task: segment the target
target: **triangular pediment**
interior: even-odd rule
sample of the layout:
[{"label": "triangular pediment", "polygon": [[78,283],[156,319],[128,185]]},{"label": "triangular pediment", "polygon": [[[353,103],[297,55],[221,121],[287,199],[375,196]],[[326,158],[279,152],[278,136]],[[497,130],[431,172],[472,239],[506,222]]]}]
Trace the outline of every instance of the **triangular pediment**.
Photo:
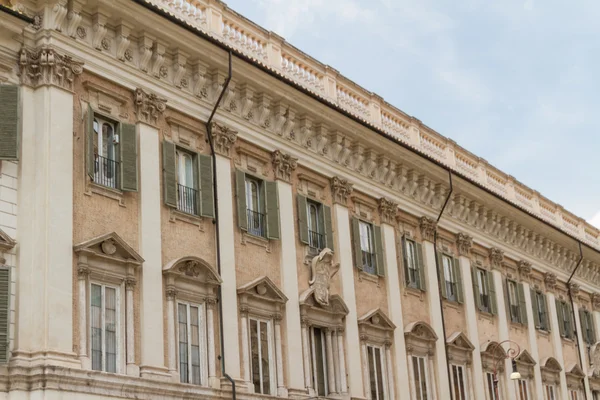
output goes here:
[{"label": "triangular pediment", "polygon": [[73,247],[76,253],[84,253],[90,256],[94,256],[121,263],[127,263],[137,265],[141,265],[145,260],[115,232],[111,232],[86,241]]},{"label": "triangular pediment", "polygon": [[566,374],[570,377],[577,378],[579,379],[584,377],[585,376],[581,368],[578,364],[574,363],[567,370]]},{"label": "triangular pediment", "polygon": [[1,229],[0,230],[0,251],[5,251],[9,250],[15,246],[16,242],[16,241],[11,238],[8,234]]},{"label": "triangular pediment", "polygon": [[549,357],[542,360],[541,365],[542,370],[545,370],[549,372],[554,372],[554,373],[562,371],[562,368],[559,362],[553,357]]},{"label": "triangular pediment", "polygon": [[238,295],[244,294],[264,300],[273,302],[286,303],[288,299],[285,295],[268,276],[262,276],[244,285],[240,286],[237,290]]},{"label": "triangular pediment", "polygon": [[423,321],[417,321],[407,325],[405,328],[405,336],[410,336],[419,339],[427,341],[437,341],[438,337],[433,329],[430,325]]},{"label": "triangular pediment", "polygon": [[533,366],[537,363],[533,358],[528,351],[524,349],[521,352],[515,359],[518,363]]},{"label": "triangular pediment", "polygon": [[379,309],[374,309],[368,312],[364,315],[358,319],[358,325],[368,325],[375,328],[383,330],[392,331],[396,328],[395,324],[388,318],[382,310],[378,308]]},{"label": "triangular pediment", "polygon": [[467,337],[463,332],[454,332],[447,340],[447,344],[457,349],[462,350],[469,352],[473,351],[475,347],[473,345]]}]

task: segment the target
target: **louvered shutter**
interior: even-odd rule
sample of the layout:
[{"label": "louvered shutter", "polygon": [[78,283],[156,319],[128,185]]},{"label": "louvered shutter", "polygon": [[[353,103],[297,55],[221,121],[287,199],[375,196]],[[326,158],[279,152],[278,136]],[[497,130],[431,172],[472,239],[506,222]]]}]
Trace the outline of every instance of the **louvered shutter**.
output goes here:
[{"label": "louvered shutter", "polygon": [[513,321],[513,318],[511,310],[510,288],[510,283],[511,281],[507,278],[502,281],[503,286],[503,290],[505,302],[505,306],[507,311],[507,318],[512,322],[519,322],[517,321]]},{"label": "louvered shutter", "polygon": [[542,321],[540,321],[540,316],[539,312],[540,306],[538,299],[537,293],[533,290],[530,290],[532,307],[535,328],[540,328],[541,326]]},{"label": "louvered shutter", "polygon": [[446,280],[444,270],[442,253],[438,251],[436,251],[437,271],[439,280],[439,284],[442,298],[447,299]]},{"label": "louvered shutter", "polygon": [[557,299],[556,298],[555,303],[556,309],[560,335],[565,338],[566,334],[564,327],[564,312],[562,302],[561,302]]},{"label": "louvered shutter", "polygon": [[138,191],[137,154],[137,140],[136,127],[134,124],[120,123],[119,126],[120,152],[121,172],[121,190],[134,192]]},{"label": "louvered shutter", "polygon": [[479,284],[478,275],[478,270],[477,268],[473,266],[472,269],[472,278],[473,294],[475,302],[476,308],[481,311],[481,300]]},{"label": "louvered shutter", "polygon": [[332,230],[332,226],[331,207],[324,205],[322,205],[322,211],[324,222],[324,228],[325,246],[330,249],[334,251],[333,235]]},{"label": "louvered shutter", "polygon": [[416,247],[416,251],[418,276],[418,286],[420,290],[426,291],[426,285],[425,268],[424,261],[422,243],[415,243]]},{"label": "louvered shutter", "polygon": [[235,174],[236,196],[237,208],[238,224],[240,228],[244,231],[248,231],[248,221],[247,212],[246,195],[246,191],[245,172],[236,169]]},{"label": "louvered shutter", "polygon": [[0,267],[0,363],[5,363],[8,361],[9,339],[10,307],[10,268],[6,267]]},{"label": "louvered shutter", "polygon": [[587,327],[587,320],[586,315],[584,310],[580,308],[579,311],[579,319],[580,327],[582,334],[582,338],[583,338],[585,342],[589,344],[588,332]]},{"label": "louvered shutter", "polygon": [[571,305],[567,303],[564,303],[565,309],[565,314],[567,315],[569,322],[569,328],[568,337],[572,339],[574,338],[574,333],[575,331],[574,326],[575,322],[574,320],[573,309]]},{"label": "louvered shutter", "polygon": [[19,106],[20,101],[19,96],[19,87],[16,85],[0,85],[0,160],[18,160],[19,131],[20,127]]},{"label": "louvered shutter", "polygon": [[[408,258],[407,254],[408,252],[406,239],[402,235],[401,242],[403,261],[403,266],[405,282],[406,285],[409,286],[411,282],[410,281],[409,269],[408,264]],[[416,282],[415,281],[415,286],[418,287],[420,283]]]},{"label": "louvered shutter", "polygon": [[86,133],[86,152],[85,156],[86,164],[86,170],[88,175],[93,182],[95,173],[95,159],[94,142],[95,138],[94,127],[94,113],[89,103],[87,109],[85,135]]},{"label": "louvered shutter", "polygon": [[377,275],[381,276],[385,276],[385,264],[383,247],[382,238],[381,227],[373,225],[373,235],[376,258],[376,269]]},{"label": "louvered shutter", "polygon": [[352,233],[353,250],[354,256],[355,267],[361,270],[363,269],[362,260],[362,252],[360,239],[360,235],[359,220],[356,218],[352,217],[351,221]]},{"label": "louvered shutter", "polygon": [[267,238],[272,239],[280,239],[279,212],[279,207],[277,191],[277,186],[276,182],[266,181],[265,180],[264,184],[266,196],[266,208],[267,230]]},{"label": "louvered shutter", "polygon": [[301,242],[305,244],[309,244],[308,220],[307,203],[307,199],[305,196],[298,194],[297,197],[297,205],[298,221],[299,237]]},{"label": "louvered shutter", "polygon": [[496,291],[494,281],[495,280],[494,275],[490,271],[486,271],[486,283],[488,286],[488,290],[490,298],[490,312],[495,315],[497,314],[497,304]]},{"label": "louvered shutter", "polygon": [[586,313],[587,317],[587,325],[589,330],[590,340],[590,344],[592,344],[596,343],[596,333],[593,319],[593,315],[591,311]]},{"label": "louvered shutter", "polygon": [[214,218],[215,214],[214,195],[214,175],[212,157],[207,155],[198,154],[197,157],[199,169],[199,176],[200,204],[199,211],[200,215],[205,217]]},{"label": "louvered shutter", "polygon": [[453,263],[454,275],[456,278],[457,297],[457,301],[462,304],[464,301],[464,291],[462,273],[460,266],[460,263],[458,258],[453,258]]},{"label": "louvered shutter", "polygon": [[551,330],[550,320],[548,304],[546,295],[542,295],[543,302],[539,304],[542,308],[544,315],[544,325],[545,323],[544,329],[548,332],[552,331]]},{"label": "louvered shutter", "polygon": [[174,144],[167,141],[163,141],[163,188],[165,204],[172,207],[177,207],[177,189],[176,166],[176,149]]},{"label": "louvered shutter", "polygon": [[520,323],[526,325],[528,324],[527,317],[527,308],[525,298],[525,294],[524,287],[522,283],[518,283],[517,286],[518,305],[519,311],[519,315]]}]

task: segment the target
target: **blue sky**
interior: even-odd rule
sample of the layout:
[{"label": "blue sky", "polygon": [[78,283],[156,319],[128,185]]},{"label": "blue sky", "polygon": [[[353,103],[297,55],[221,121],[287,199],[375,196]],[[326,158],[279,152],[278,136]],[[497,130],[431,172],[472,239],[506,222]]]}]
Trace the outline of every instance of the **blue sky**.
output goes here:
[{"label": "blue sky", "polygon": [[279,34],[292,44],[408,113],[572,212],[600,226],[600,78],[600,2],[596,0],[244,0],[228,0],[228,6],[261,25]]}]

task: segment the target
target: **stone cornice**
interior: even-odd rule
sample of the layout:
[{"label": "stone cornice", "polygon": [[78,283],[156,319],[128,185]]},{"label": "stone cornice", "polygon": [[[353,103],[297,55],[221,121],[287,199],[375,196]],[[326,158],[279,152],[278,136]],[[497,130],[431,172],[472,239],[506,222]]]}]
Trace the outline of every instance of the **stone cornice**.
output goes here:
[{"label": "stone cornice", "polygon": [[396,216],[398,208],[398,204],[386,198],[380,198],[379,203],[379,210],[381,218],[381,222],[392,225],[396,224]]},{"label": "stone cornice", "polygon": [[167,100],[153,93],[148,93],[142,89],[137,88],[134,93],[134,103],[137,120],[152,125],[156,125],[160,116],[162,115],[166,108],[166,104]]},{"label": "stone cornice", "polygon": [[345,179],[335,176],[331,178],[331,186],[333,201],[336,203],[341,204],[345,206],[347,205],[347,201],[350,195],[353,191],[353,185]]},{"label": "stone cornice", "polygon": [[214,146],[215,152],[223,156],[228,157],[230,156],[230,150],[233,145],[237,141],[238,133],[237,131],[221,123],[213,122],[211,128],[211,133]]},{"label": "stone cornice", "polygon": [[71,56],[58,53],[55,49],[47,46],[43,46],[36,49],[21,49],[18,62],[18,74],[22,84],[35,88],[45,85],[52,85],[57,86],[69,91],[73,90],[75,78],[83,72],[83,62],[75,61]]},{"label": "stone cornice", "polygon": [[297,164],[298,159],[280,151],[281,150],[277,150],[273,152],[271,157],[276,180],[277,179],[282,180],[286,182],[291,183],[291,179],[293,171],[297,168],[298,162]]}]

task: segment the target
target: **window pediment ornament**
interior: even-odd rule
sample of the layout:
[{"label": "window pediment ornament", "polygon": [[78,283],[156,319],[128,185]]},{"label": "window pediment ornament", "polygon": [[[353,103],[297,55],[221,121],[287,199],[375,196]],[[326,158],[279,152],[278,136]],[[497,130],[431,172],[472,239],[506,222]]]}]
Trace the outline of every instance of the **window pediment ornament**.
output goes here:
[{"label": "window pediment ornament", "polygon": [[435,348],[435,343],[438,339],[438,337],[430,325],[422,321],[416,321],[407,325],[404,330],[406,343],[408,353],[411,354],[432,355]]},{"label": "window pediment ornament", "polygon": [[419,219],[419,224],[421,232],[422,239],[428,241],[433,242],[437,228],[437,223],[434,219],[424,216]]},{"label": "window pediment ornament", "polygon": [[580,366],[576,363],[573,363],[570,367],[566,369],[567,386],[571,389],[583,389],[584,385],[583,384],[583,379],[585,376]]},{"label": "window pediment ornament", "polygon": [[518,370],[525,378],[529,378],[533,377],[533,370],[535,365],[537,364],[528,351],[524,349],[515,359],[517,366]]},{"label": "window pediment ornament", "polygon": [[396,328],[396,326],[379,307],[378,309],[374,309],[368,312],[358,319],[359,332],[360,337],[370,342],[378,344],[391,345],[393,332]]},{"label": "window pediment ornament", "polygon": [[118,263],[125,264],[141,265],[145,260],[132,248],[115,232],[111,232],[86,241],[74,246],[75,253],[82,255],[92,256]]},{"label": "window pediment ornament", "polygon": [[311,265],[311,276],[309,281],[310,289],[314,290],[314,298],[317,303],[323,306],[329,305],[329,290],[331,279],[337,274],[341,264],[333,262],[333,252],[330,248],[325,248],[316,256],[312,258]]},{"label": "window pediment ornament", "polygon": [[504,362],[498,362],[498,360],[502,360],[506,359],[507,354],[504,348],[498,345],[498,342],[494,341],[486,341],[481,347],[481,354],[483,369],[486,371],[490,371],[494,370],[494,367],[497,366],[499,373],[504,371]]},{"label": "window pediment ornament", "polygon": [[192,281],[195,281],[214,286],[220,285],[223,282],[217,272],[205,261],[197,257],[189,256],[187,257],[183,257],[172,261],[163,267],[163,274]]},{"label": "window pediment ornament", "polygon": [[321,326],[334,328],[343,327],[343,318],[348,314],[349,310],[342,298],[338,295],[331,295],[329,299],[329,304],[324,306],[318,303],[315,298],[315,292],[314,288],[309,288],[300,295],[299,299],[302,323],[310,325],[315,324]]},{"label": "window pediment ornament", "polygon": [[270,278],[266,276],[262,276],[248,283],[239,287],[237,291],[239,297],[253,298],[259,301],[263,301],[273,303],[285,304],[288,300],[284,293],[280,290]]}]

